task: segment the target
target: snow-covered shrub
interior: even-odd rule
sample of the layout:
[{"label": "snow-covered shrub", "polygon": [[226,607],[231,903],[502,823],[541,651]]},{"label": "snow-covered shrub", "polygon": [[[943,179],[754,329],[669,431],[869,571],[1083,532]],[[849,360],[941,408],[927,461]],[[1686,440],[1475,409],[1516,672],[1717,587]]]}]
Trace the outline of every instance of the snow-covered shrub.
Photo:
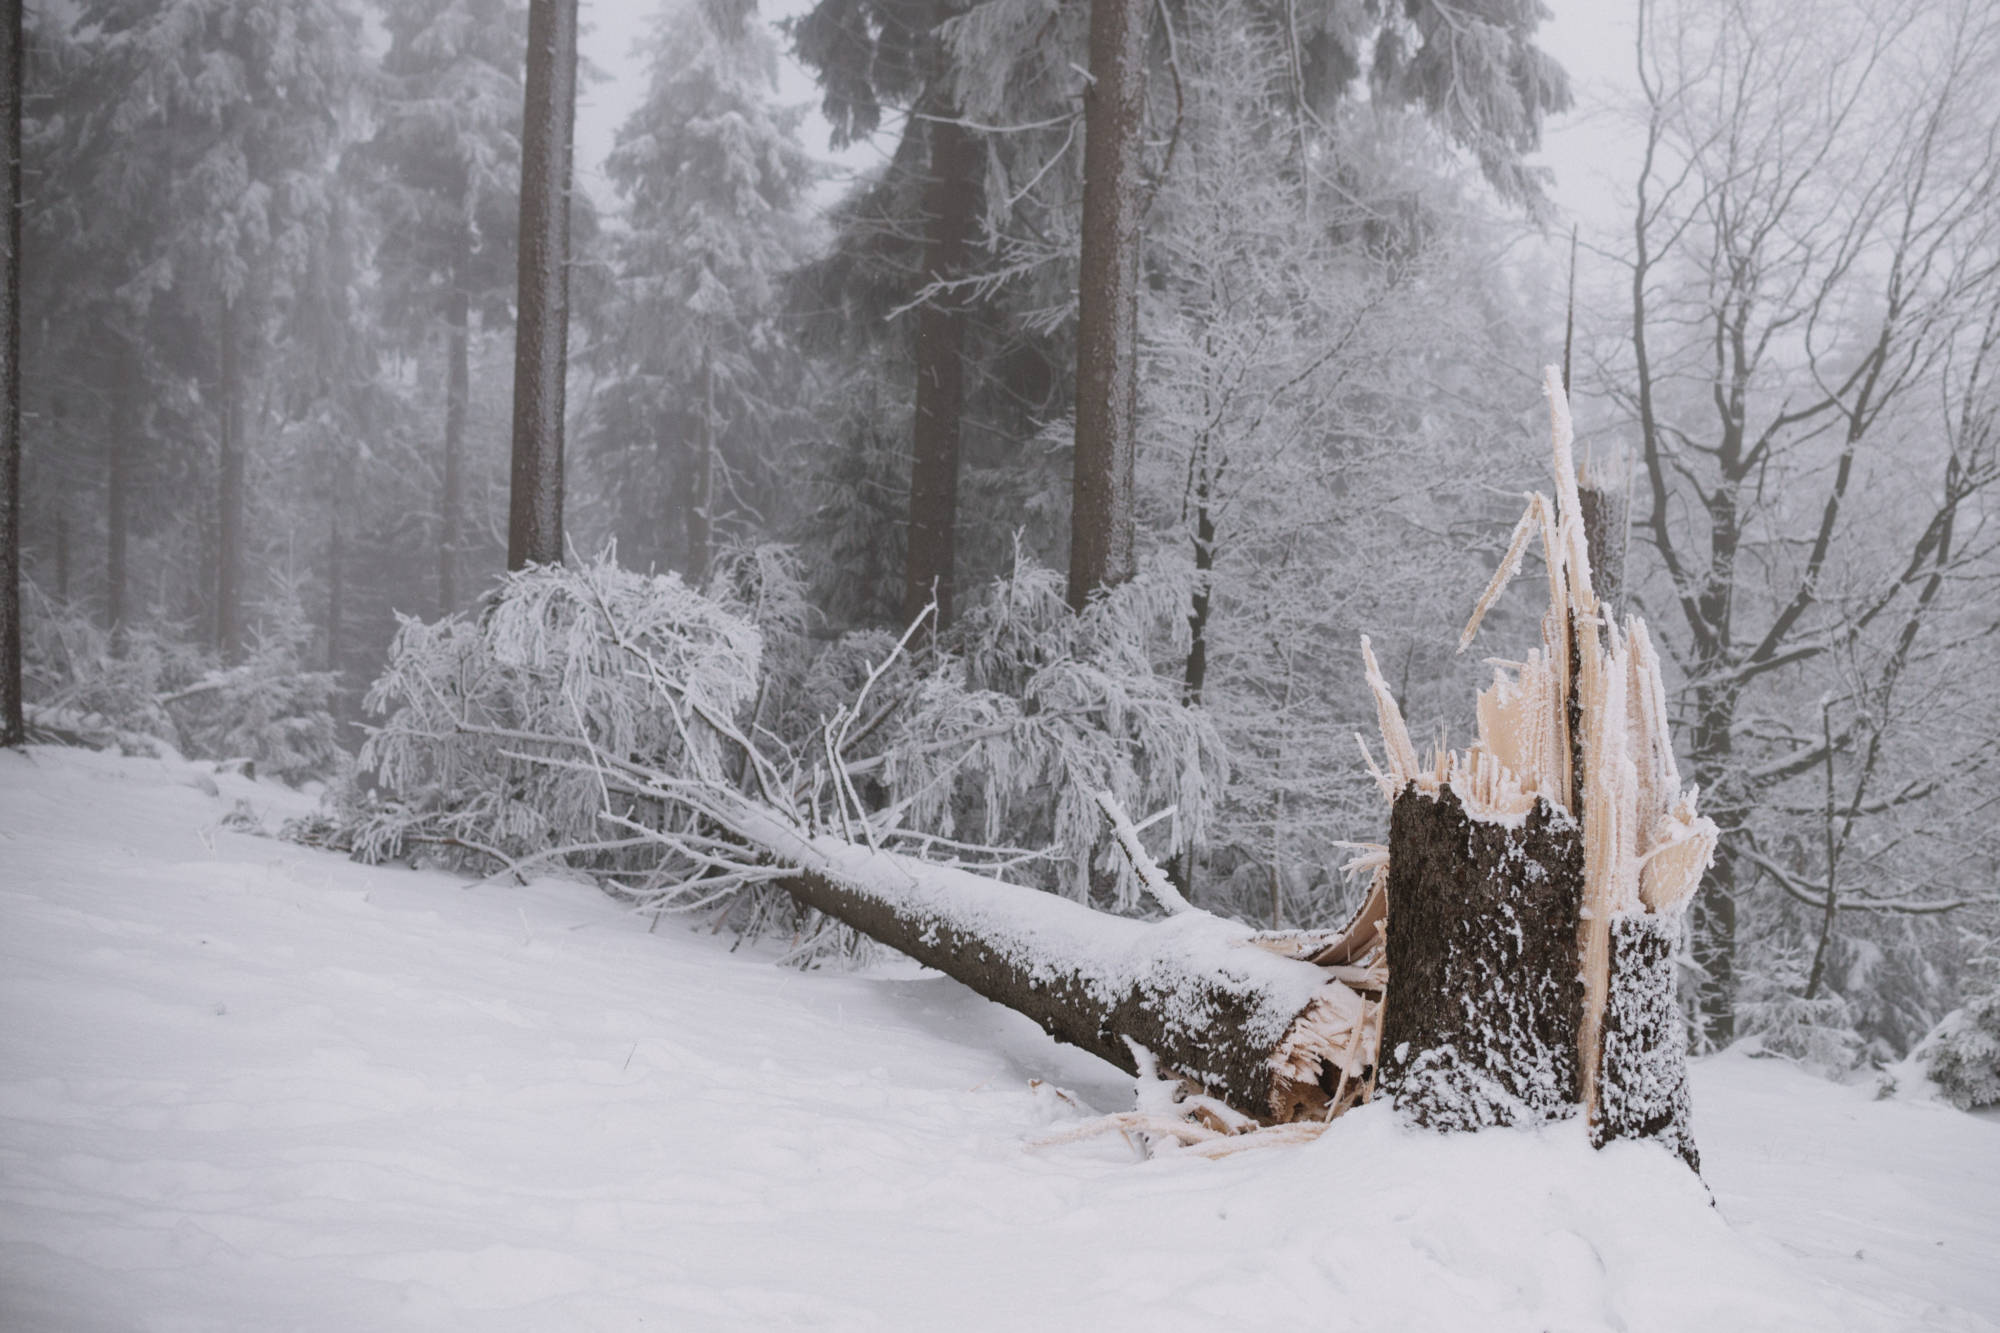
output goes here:
[{"label": "snow-covered shrub", "polygon": [[820,642],[809,633],[802,572],[786,552],[763,547],[719,559],[707,589],[619,569],[610,551],[581,568],[539,567],[509,576],[476,616],[404,622],[366,707],[384,720],[364,745],[357,779],[346,788],[340,837],[366,860],[410,853],[485,867],[566,866],[662,909],[715,905],[746,931],[791,926],[808,954],[852,942],[803,918],[727,831],[729,802],[748,796],[811,825],[948,857],[1035,868],[1048,885],[1083,897],[1096,888],[1136,902],[1128,868],[1106,839],[1096,793],[1109,792],[1135,813],[1169,808],[1168,850],[1197,835],[1225,772],[1221,748],[1203,712],[1181,704],[1178,683],[1155,671],[1151,653],[1180,616],[1185,591],[1140,579],[1071,613],[1056,574],[1024,560],[946,635],[915,628],[905,641],[871,630]]},{"label": "snow-covered shrub", "polygon": [[1862,1061],[1865,1044],[1854,1028],[1852,1012],[1845,998],[1827,993],[1809,1000],[1796,993],[1775,990],[1759,996],[1753,988],[1751,996],[1738,1006],[1741,1032],[1758,1039],[1764,1052],[1787,1058],[1823,1074],[1837,1077],[1855,1069]]},{"label": "snow-covered shrub", "polygon": [[1976,998],[1947,1016],[1919,1045],[1912,1055],[1947,1100],[1964,1110],[2000,1104],[2000,990]]},{"label": "snow-covered shrub", "polygon": [[249,759],[260,775],[274,776],[294,786],[309,780],[335,778],[349,763],[334,715],[340,684],[337,672],[306,670],[302,660],[311,636],[302,619],[281,618],[259,629],[243,662],[230,668],[213,667],[199,680],[165,698],[187,753],[215,759]]},{"label": "snow-covered shrub", "polygon": [[196,759],[250,759],[259,771],[294,783],[335,776],[346,762],[333,713],[339,678],[335,673],[307,671],[301,662],[312,632],[293,601],[281,598],[270,607],[253,645],[241,663],[225,668],[214,655],[156,627],[127,629],[114,636],[76,608],[60,606],[30,589],[25,602],[24,683],[42,734],[99,745],[115,743],[126,749],[155,749],[161,741]]},{"label": "snow-covered shrub", "polygon": [[401,622],[387,669],[369,691],[365,707],[386,719],[364,744],[359,763],[383,794],[355,809],[350,836],[357,855],[372,860],[428,847],[447,860],[516,862],[532,857],[630,879],[649,892],[678,874],[693,879],[700,865],[661,865],[658,849],[630,829],[626,847],[604,847],[622,836],[609,814],[655,829],[676,815],[626,785],[608,787],[604,769],[626,767],[734,785],[740,760],[714,722],[735,726],[758,690],[764,637],[749,617],[687,586],[677,574],[645,575],[620,569],[609,549],[595,561],[575,568],[539,566],[509,575],[476,616]]},{"label": "snow-covered shrub", "polygon": [[198,651],[154,630],[127,630],[116,640],[82,609],[47,598],[31,583],[23,583],[23,683],[31,730],[51,738],[82,739],[93,745],[120,744],[124,749],[157,752],[158,743],[179,745],[182,739],[161,697],[199,681],[207,665]]}]

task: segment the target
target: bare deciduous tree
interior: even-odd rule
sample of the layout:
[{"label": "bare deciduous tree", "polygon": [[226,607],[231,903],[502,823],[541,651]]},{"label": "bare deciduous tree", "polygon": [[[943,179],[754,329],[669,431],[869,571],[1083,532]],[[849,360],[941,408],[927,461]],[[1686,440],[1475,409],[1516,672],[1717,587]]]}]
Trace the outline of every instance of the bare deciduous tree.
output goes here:
[{"label": "bare deciduous tree", "polygon": [[[1954,526],[2000,476],[1991,448],[1948,424],[1940,396],[1954,389],[1976,415],[2000,285],[2000,149],[1986,97],[2000,73],[2000,15],[1981,3],[1918,0],[1883,11],[1699,1],[1641,7],[1638,46],[1645,146],[1629,222],[1629,304],[1620,353],[1600,369],[1600,385],[1630,414],[1638,455],[1637,518],[1664,571],[1664,583],[1637,590],[1674,603],[1656,613],[1684,675],[1681,722],[1706,805],[1723,829],[1723,845],[1698,907],[1694,944],[1705,1033],[1716,1044],[1736,1036],[1738,904],[1759,874],[1796,877],[1760,846],[1759,818],[1786,782],[1830,774],[1834,755],[1861,755],[1843,795],[1816,804],[1829,829],[1822,891],[1799,890],[1831,914],[1839,844],[1884,780],[1877,758],[1891,717],[1868,698],[1892,693],[1957,577],[1991,554],[1977,539],[1953,541]],[[1932,911],[1939,894],[1876,880],[1863,907]],[[1871,684],[1827,674],[1856,655],[1873,661]],[[1922,653],[1927,672],[1949,669],[1933,652]]]}]

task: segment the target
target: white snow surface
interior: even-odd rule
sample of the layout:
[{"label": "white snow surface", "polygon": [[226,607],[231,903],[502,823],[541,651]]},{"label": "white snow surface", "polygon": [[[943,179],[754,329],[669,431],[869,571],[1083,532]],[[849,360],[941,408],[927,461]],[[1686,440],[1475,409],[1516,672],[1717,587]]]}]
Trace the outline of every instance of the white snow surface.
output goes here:
[{"label": "white snow surface", "polygon": [[1715,1199],[1666,1151],[1627,1143],[1593,1154],[1577,1125],[1446,1138],[1401,1127],[1387,1106],[1365,1107],[1305,1147],[1139,1161],[1119,1138],[1032,1148],[1083,1116],[1047,1086],[1064,1085],[1097,1112],[1129,1107],[1132,1082],[947,980],[907,966],[861,974],[801,973],[670,920],[656,931],[585,885],[550,879],[523,888],[379,867],[217,827],[238,799],[274,824],[308,799],[188,764],[40,748],[0,763],[0,1330],[88,1330],[1233,1329],[1275,1324],[1395,1330],[1993,1329],[2000,1312],[2000,1123],[1924,1102],[1880,1101],[1772,1061],[1725,1055],[1695,1068],[1695,1126]]}]

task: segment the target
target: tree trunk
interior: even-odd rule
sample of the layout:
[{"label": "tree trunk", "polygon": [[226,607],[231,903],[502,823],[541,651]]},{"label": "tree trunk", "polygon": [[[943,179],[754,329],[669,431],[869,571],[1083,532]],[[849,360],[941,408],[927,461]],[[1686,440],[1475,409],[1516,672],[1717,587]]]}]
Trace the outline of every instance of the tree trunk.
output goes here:
[{"label": "tree trunk", "polygon": [[459,603],[457,564],[463,508],[462,452],[469,393],[469,282],[471,236],[469,227],[462,225],[455,240],[446,314],[448,372],[440,508],[438,584],[438,611],[441,616],[455,610]]},{"label": "tree trunk", "polygon": [[1211,506],[1210,479],[1204,465],[1195,488],[1195,509],[1196,529],[1193,552],[1195,576],[1189,616],[1190,644],[1184,671],[1184,702],[1194,706],[1202,703],[1208,659],[1207,628],[1211,606],[1215,540],[1216,534]]},{"label": "tree trunk", "polygon": [[795,899],[961,982],[979,994],[1034,1019],[1050,1035],[1136,1074],[1135,1041],[1167,1068],[1200,1084],[1208,1093],[1261,1123],[1281,1123],[1325,1113],[1345,1058],[1351,1075],[1373,1051],[1347,1050],[1347,1020],[1359,1018],[1363,1001],[1320,967],[1258,946],[1250,929],[1197,911],[1151,923],[1107,915],[1044,892],[825,837],[808,837],[777,818],[745,805],[729,821],[749,842],[799,872],[778,881]]},{"label": "tree trunk", "polygon": [[687,545],[687,576],[697,587],[704,578],[712,555],[715,457],[715,403],[712,359],[705,339],[702,364],[702,399],[699,436],[686,512]]},{"label": "tree trunk", "polygon": [[563,440],[567,365],[569,220],[576,68],[577,0],[530,0],[523,124],[518,263],[518,297],[509,527],[508,569],[517,571],[530,563],[557,564],[563,559]]},{"label": "tree trunk", "polygon": [[1572,817],[1539,800],[1518,827],[1471,817],[1449,784],[1432,797],[1410,786],[1393,803],[1389,841],[1388,932],[1389,999],[1384,1016],[1380,1086],[1416,1122],[1446,1131],[1539,1122],[1572,1115],[1579,1096],[1578,1040],[1584,995],[1576,947],[1585,868],[1582,829]]},{"label": "tree trunk", "polygon": [[[1600,1031],[1590,1136],[1597,1147],[1619,1138],[1651,1138],[1661,1141],[1698,1172],[1699,1155],[1690,1127],[1691,1108],[1686,1062],[1687,1030],[1680,1010],[1675,961],[1686,925],[1685,916],[1623,913],[1609,919],[1606,993]],[[1595,590],[1606,611],[1624,599],[1624,555],[1630,496],[1622,490],[1580,483],[1579,500]],[[1579,791],[1586,784],[1585,761],[1580,755],[1576,770]]]},{"label": "tree trunk", "polygon": [[106,575],[105,618],[115,649],[121,643],[127,614],[129,499],[131,465],[137,431],[137,353],[128,342],[123,348],[117,363],[117,380],[112,389],[111,418],[106,463]]},{"label": "tree trunk", "polygon": [[[948,290],[923,304],[918,311],[915,353],[917,375],[904,603],[904,622],[913,621],[935,597],[937,604],[936,629],[949,625],[954,615],[956,514],[964,388],[963,346],[968,317],[962,295]],[[925,193],[926,238],[925,280],[946,283],[962,275],[978,221],[980,151],[976,136],[954,120],[941,118],[928,121],[929,177]],[[957,109],[946,106],[938,116],[955,117]]]},{"label": "tree trunk", "polygon": [[0,747],[24,744],[20,570],[21,399],[20,308],[22,221],[22,129],[25,58],[23,1],[6,0],[0,14],[0,43],[0,154],[4,154],[5,195],[0,201],[0,299],[0,337]]},{"label": "tree trunk", "polygon": [[[1692,954],[1701,976],[1695,991],[1704,1039],[1710,1049],[1722,1049],[1735,1041],[1736,865],[1726,841],[1718,849],[1713,866],[1694,905]],[[1701,686],[1695,690],[1696,702],[1691,744],[1694,778],[1711,804],[1712,815],[1724,829],[1740,828],[1746,813],[1732,802],[1734,697],[1725,687]]]},{"label": "tree trunk", "polygon": [[1596,1147],[1618,1138],[1654,1138],[1664,1143],[1698,1172],[1700,1159],[1689,1125],[1691,1109],[1686,1066],[1687,1030],[1678,1001],[1674,962],[1686,922],[1679,916],[1624,914],[1613,919],[1611,927],[1610,987],[1604,1016],[1597,1110],[1590,1129]]},{"label": "tree trunk", "polygon": [[1579,484],[1580,508],[1597,596],[1609,608],[1624,601],[1624,565],[1629,504],[1629,496],[1621,489],[1603,488],[1590,484]]},{"label": "tree trunk", "polygon": [[1075,434],[1068,601],[1080,611],[1094,591],[1125,581],[1135,572],[1135,474],[1137,383],[1137,319],[1142,201],[1140,154],[1144,106],[1145,0],[1092,0],[1089,44],[1090,84],[1085,95],[1086,122],[1082,230],[1078,293]]},{"label": "tree trunk", "polygon": [[[1551,367],[1548,382],[1556,449],[1557,502],[1535,497],[1520,533],[1539,516],[1552,575],[1541,649],[1522,662],[1498,663],[1495,685],[1478,698],[1479,734],[1470,748],[1418,762],[1397,704],[1363,643],[1389,763],[1383,786],[1394,794],[1385,879],[1388,923],[1388,984],[1380,1083],[1412,1119],[1444,1130],[1565,1118],[1582,1106],[1594,1144],[1627,1137],[1659,1138],[1691,1164],[1698,1162],[1688,1130],[1684,1041],[1674,997],[1673,953],[1719,832],[1680,784],[1664,709],[1660,667],[1643,622],[1615,623],[1591,576],[1616,524],[1590,521],[1589,493],[1575,484],[1567,403]],[[1503,574],[1480,601],[1482,615],[1506,580]],[[1607,561],[1607,593],[1615,593],[1616,567]],[[1597,492],[1600,519],[1616,498]],[[1504,568],[1518,568],[1519,545]]]},{"label": "tree trunk", "polygon": [[331,518],[328,545],[328,591],[325,670],[339,671],[345,594],[343,534],[337,503]]},{"label": "tree trunk", "polygon": [[220,335],[221,342],[220,449],[218,472],[218,532],[215,615],[215,645],[225,660],[234,662],[239,654],[242,640],[241,569],[244,517],[245,451],[241,370],[235,302],[226,300],[222,304]]}]

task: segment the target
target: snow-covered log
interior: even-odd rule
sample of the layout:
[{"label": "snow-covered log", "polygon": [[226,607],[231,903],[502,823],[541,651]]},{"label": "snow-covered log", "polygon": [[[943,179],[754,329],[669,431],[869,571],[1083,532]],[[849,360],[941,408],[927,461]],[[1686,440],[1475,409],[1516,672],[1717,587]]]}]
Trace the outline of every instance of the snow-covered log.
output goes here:
[{"label": "snow-covered log", "polygon": [[1282,1123],[1322,1115],[1344,1080],[1352,1084],[1373,1061],[1373,1047],[1356,1039],[1371,1004],[1324,968],[1263,946],[1251,929],[1196,910],[1150,922],[1105,914],[1039,890],[797,828],[787,820],[747,802],[719,813],[734,832],[793,873],[777,881],[800,901],[959,981],[981,995],[1032,1018],[1055,1038],[1098,1055],[1129,1073],[1139,1073],[1134,1043],[1158,1063],[1258,1123]]}]

